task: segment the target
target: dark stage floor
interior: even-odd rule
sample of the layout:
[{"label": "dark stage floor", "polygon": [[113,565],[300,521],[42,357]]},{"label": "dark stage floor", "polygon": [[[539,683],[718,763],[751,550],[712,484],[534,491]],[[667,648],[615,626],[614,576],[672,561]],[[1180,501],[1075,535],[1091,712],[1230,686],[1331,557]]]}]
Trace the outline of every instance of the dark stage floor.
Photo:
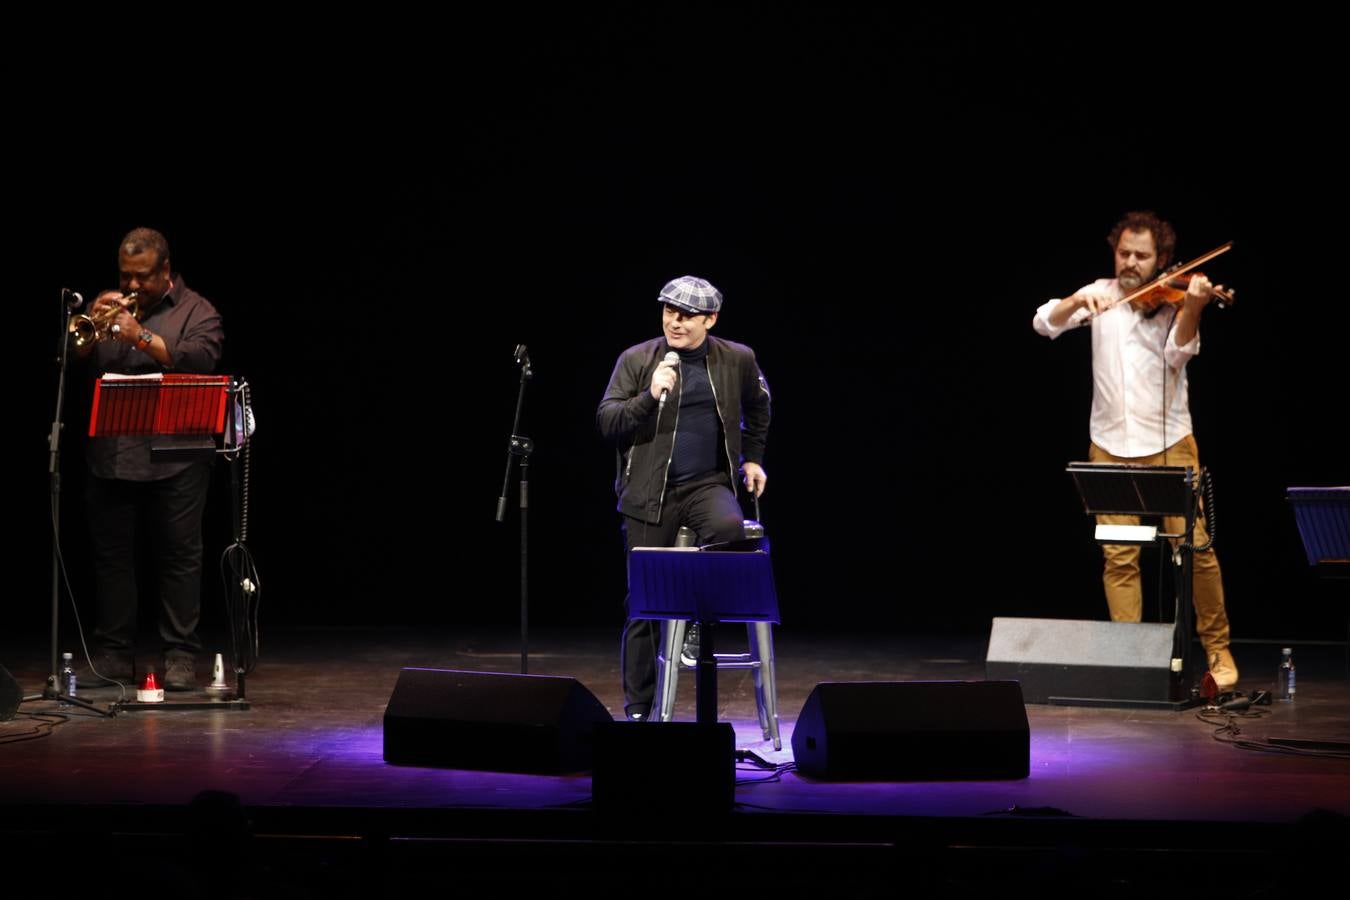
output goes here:
[{"label": "dark stage floor", "polygon": [[[982,893],[1012,878],[1127,892],[1142,885],[1228,883],[1236,896],[1260,896],[1321,870],[1314,848],[1344,847],[1350,806],[1350,759],[1263,752],[1215,740],[1216,727],[1187,712],[1030,706],[1031,776],[1011,781],[834,783],[752,769],[739,773],[735,813],[707,821],[681,808],[682,760],[646,759],[644,790],[665,798],[660,818],[612,819],[590,809],[590,775],[546,776],[391,766],[382,761],[383,711],[403,665],[518,672],[518,647],[509,633],[311,631],[268,633],[261,664],[248,686],[250,711],[135,710],[109,720],[44,702],[25,703],[16,719],[0,724],[0,794],[5,852],[38,865],[41,853],[77,846],[77,862],[64,852],[47,862],[98,884],[104,873],[134,873],[151,888],[222,862],[259,895],[394,895],[442,878],[489,886],[597,885],[597,873],[655,879],[651,891],[665,894],[695,866],[738,866],[735,884],[793,896],[839,886],[864,895],[888,895],[918,886],[951,894]],[[719,715],[736,726],[737,744],[777,763],[790,762],[792,724],[818,681],[974,680],[983,677],[983,638],[811,635],[778,634],[779,701],[785,733],[781,753],[759,738],[748,674],[722,673]],[[1299,647],[1299,699],[1238,720],[1241,738],[1261,747],[1268,738],[1350,742],[1344,649]],[[574,676],[620,717],[616,633],[550,631],[532,638],[531,673]],[[188,803],[204,790],[228,791],[243,801],[250,835],[203,832]],[[45,640],[18,647],[10,638],[2,660],[27,693],[39,692],[47,664]],[[1271,688],[1280,650],[1266,643],[1235,646],[1244,689]],[[678,718],[693,720],[693,678],[682,676]],[[101,704],[115,699],[115,689],[86,693]]]}]

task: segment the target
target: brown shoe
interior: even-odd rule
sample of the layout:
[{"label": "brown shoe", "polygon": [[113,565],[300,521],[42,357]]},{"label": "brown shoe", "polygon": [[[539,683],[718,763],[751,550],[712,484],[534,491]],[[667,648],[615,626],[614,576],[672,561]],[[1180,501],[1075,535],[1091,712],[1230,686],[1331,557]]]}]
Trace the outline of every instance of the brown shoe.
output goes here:
[{"label": "brown shoe", "polygon": [[1239,675],[1234,659],[1228,648],[1224,647],[1210,652],[1208,660],[1209,671],[1212,676],[1219,691],[1223,692],[1230,691],[1236,686]]},{"label": "brown shoe", "polygon": [[112,651],[103,649],[93,655],[92,664],[79,664],[75,669],[78,689],[93,689],[118,683],[128,685],[132,684],[134,676],[134,660],[130,651]]}]

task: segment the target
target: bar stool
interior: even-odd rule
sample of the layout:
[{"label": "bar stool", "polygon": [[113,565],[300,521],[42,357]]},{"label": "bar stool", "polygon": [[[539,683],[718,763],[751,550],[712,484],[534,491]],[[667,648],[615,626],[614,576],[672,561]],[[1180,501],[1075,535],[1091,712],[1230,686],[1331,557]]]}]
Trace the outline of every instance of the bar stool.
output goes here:
[{"label": "bar stool", "polygon": [[[778,621],[776,607],[773,621],[746,621],[748,649],[745,653],[713,654],[718,670],[750,669],[753,675],[757,711],[763,737],[772,740],[775,751],[782,749],[777,709],[772,624]],[[656,659],[656,691],[652,707],[655,721],[667,722],[672,721],[680,667],[693,669],[697,666],[682,661],[681,652],[690,620],[662,619],[660,623],[661,636]],[[753,520],[745,520],[744,527],[746,539],[762,539],[765,533],[762,524]],[[680,527],[675,547],[694,547],[696,534],[687,527]],[[701,640],[711,640],[705,628]]]}]

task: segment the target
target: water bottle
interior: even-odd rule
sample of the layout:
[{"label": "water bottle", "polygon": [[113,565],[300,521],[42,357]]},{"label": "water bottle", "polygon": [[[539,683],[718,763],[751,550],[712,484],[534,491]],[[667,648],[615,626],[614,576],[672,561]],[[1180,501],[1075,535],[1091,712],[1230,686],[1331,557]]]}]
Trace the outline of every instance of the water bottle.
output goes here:
[{"label": "water bottle", "polygon": [[1276,693],[1279,701],[1294,701],[1296,692],[1296,671],[1292,656],[1292,648],[1283,648],[1281,662],[1277,672]]},{"label": "water bottle", "polygon": [[1169,699],[1173,702],[1180,702],[1186,699],[1184,695],[1185,686],[1184,679],[1184,666],[1182,658],[1172,658],[1170,662]]},{"label": "water bottle", "polygon": [[[62,665],[59,675],[59,692],[71,697],[76,696],[77,688],[76,676],[73,667],[73,654],[65,651],[62,655]],[[58,706],[67,707],[71,705],[61,700]]]}]

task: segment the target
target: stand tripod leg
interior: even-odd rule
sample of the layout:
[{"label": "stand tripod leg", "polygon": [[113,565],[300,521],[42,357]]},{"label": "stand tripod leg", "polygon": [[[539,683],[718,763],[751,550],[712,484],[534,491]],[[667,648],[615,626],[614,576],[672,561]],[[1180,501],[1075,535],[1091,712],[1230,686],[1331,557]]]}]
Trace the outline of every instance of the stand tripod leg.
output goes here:
[{"label": "stand tripod leg", "polygon": [[22,703],[35,702],[45,700],[53,700],[68,706],[76,706],[90,711],[104,717],[112,717],[115,713],[111,710],[102,708],[81,698],[58,693],[49,696],[45,693],[29,695],[22,697]]},{"label": "stand tripod leg", "polygon": [[696,675],[696,721],[701,724],[713,724],[717,722],[717,665],[714,653],[714,622],[699,622],[700,644]]}]

